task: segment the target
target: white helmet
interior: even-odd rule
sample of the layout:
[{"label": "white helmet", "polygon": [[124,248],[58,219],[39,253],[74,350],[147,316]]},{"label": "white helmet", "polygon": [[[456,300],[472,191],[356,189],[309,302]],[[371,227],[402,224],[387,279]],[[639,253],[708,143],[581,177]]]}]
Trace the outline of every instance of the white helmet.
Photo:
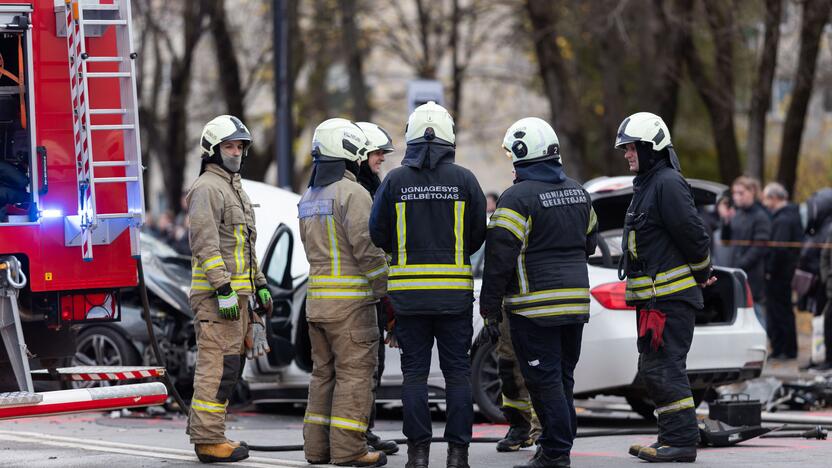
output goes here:
[{"label": "white helmet", "polygon": [[510,154],[513,163],[524,163],[530,161],[554,160],[558,163],[562,163],[559,148],[559,140],[553,128],[544,120],[534,117],[528,117],[517,121],[507,130],[502,143],[504,149]]},{"label": "white helmet", "polygon": [[314,160],[341,159],[358,162],[363,161],[366,157],[368,141],[364,133],[355,123],[343,118],[331,118],[318,125],[313,134],[312,149],[312,155]]},{"label": "white helmet", "polygon": [[221,142],[238,140],[244,142],[243,157],[247,157],[247,152],[252,142],[252,138],[248,129],[237,117],[229,115],[220,115],[208,122],[205,126],[202,132],[200,145],[203,157],[207,159],[213,157],[220,158],[220,153],[219,146]]},{"label": "white helmet", "polygon": [[618,130],[615,143],[615,148],[622,149],[627,143],[641,142],[651,143],[653,151],[660,151],[671,145],[671,136],[668,128],[664,121],[658,116],[652,113],[646,112],[638,112],[627,117],[621,124]]},{"label": "white helmet", "polygon": [[407,125],[405,138],[407,144],[417,142],[430,142],[434,141],[451,145],[455,145],[454,123],[453,119],[446,109],[433,101],[429,101],[415,109],[409,117]]},{"label": "white helmet", "polygon": [[381,127],[373,123],[367,122],[357,122],[356,124],[365,134],[369,142],[366,152],[368,154],[374,151],[381,150],[385,154],[392,153],[394,149],[390,135]]}]

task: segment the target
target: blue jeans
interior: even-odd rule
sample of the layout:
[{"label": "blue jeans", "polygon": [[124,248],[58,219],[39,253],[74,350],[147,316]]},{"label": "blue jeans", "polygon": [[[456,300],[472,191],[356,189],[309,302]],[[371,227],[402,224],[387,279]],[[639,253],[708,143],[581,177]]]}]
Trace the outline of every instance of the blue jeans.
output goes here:
[{"label": "blue jeans", "polygon": [[403,407],[403,433],[411,443],[428,442],[432,436],[432,427],[428,401],[428,390],[427,381],[430,370],[432,349],[435,338],[438,347],[440,364],[445,381],[447,420],[444,436],[448,442],[467,445],[471,441],[473,418],[473,404],[470,380],[470,358],[469,354],[473,332],[472,311],[451,315],[397,315],[395,332],[401,349],[401,364],[403,375],[402,397]]},{"label": "blue jeans", "polygon": [[542,426],[542,433],[537,442],[547,456],[556,457],[563,455],[569,455],[577,432],[577,421],[573,398],[574,378],[574,370],[580,354],[583,324],[575,324],[545,327],[535,324],[532,319],[509,314],[512,340],[518,361],[536,413]]}]

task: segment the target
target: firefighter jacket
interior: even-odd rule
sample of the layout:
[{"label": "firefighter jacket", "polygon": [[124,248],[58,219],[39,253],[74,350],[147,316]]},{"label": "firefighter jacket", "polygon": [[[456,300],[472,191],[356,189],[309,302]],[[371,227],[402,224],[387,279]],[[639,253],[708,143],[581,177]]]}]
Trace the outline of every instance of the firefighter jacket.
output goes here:
[{"label": "firefighter jacket", "polygon": [[339,180],[324,186],[309,187],[299,203],[300,233],[310,267],[307,295],[307,320],[317,322],[333,322],[342,320],[357,309],[370,305],[386,294],[388,266],[384,252],[371,242],[368,230],[368,223],[372,202],[366,190],[356,182],[355,174],[345,170],[343,177]]},{"label": "firefighter jacket", "polygon": [[555,182],[538,180],[523,180],[516,183],[502,194],[488,225],[482,293],[480,299],[481,307],[491,310],[502,306],[506,312],[529,318],[539,325],[552,326],[587,322],[589,318],[589,283],[586,257],[595,252],[597,244],[597,219],[589,195],[578,182],[564,176]]},{"label": "firefighter jacket", "polygon": [[634,194],[626,214],[622,240],[622,256],[620,268],[627,277],[626,300],[629,305],[641,304],[656,300],[682,300],[698,308],[703,308],[703,296],[698,284],[707,281],[711,268],[711,263],[709,251],[710,240],[703,223],[696,210],[691,189],[679,171],[670,167],[663,159],[646,172],[636,176],[633,182]]},{"label": "firefighter jacket", "polygon": [[190,231],[189,237],[192,254],[192,273],[191,296],[213,296],[218,288],[227,283],[240,294],[251,294],[255,288],[266,285],[266,278],[259,268],[255,252],[256,235],[255,216],[250,200],[242,188],[240,175],[229,173],[218,165],[209,163],[193,185],[187,196]]},{"label": "firefighter jacket", "polygon": [[410,144],[400,167],[390,172],[377,191],[370,221],[370,229],[373,242],[391,256],[388,293],[397,314],[455,314],[471,310],[473,299],[473,276],[469,256],[478,250],[484,241],[486,228],[485,197],[474,175],[468,170],[453,163],[453,147],[421,148],[428,152],[414,156],[414,150],[419,150],[419,144]]}]

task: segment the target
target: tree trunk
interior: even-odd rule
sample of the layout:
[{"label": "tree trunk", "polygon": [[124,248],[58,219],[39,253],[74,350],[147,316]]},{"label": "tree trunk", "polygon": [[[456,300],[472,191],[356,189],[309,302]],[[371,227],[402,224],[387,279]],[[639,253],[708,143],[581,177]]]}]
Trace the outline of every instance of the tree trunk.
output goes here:
[{"label": "tree trunk", "polygon": [[672,133],[678,106],[679,85],[682,79],[682,73],[684,61],[685,33],[683,28],[678,27],[679,18],[689,14],[693,6],[691,0],[684,0],[672,2],[665,2],[661,0],[654,0],[654,10],[657,15],[660,26],[655,33],[655,43],[656,51],[654,60],[655,80],[652,89],[653,96],[645,96],[645,102],[655,102],[655,112],[665,121]]},{"label": "tree trunk", "polygon": [[172,61],[166,130],[166,147],[169,151],[166,159],[162,163],[164,170],[165,191],[172,210],[177,215],[181,210],[180,200],[183,190],[184,172],[188,153],[187,126],[188,117],[187,106],[192,76],[192,66],[195,48],[203,33],[202,23],[204,16],[202,1],[183,9],[184,27],[184,52],[182,57],[174,57]]},{"label": "tree trunk", "polygon": [[692,36],[692,16],[689,11],[684,22],[686,50],[684,55],[688,66],[688,72],[701,98],[704,102],[711,121],[721,179],[723,183],[729,184],[741,173],[734,121],[734,99],[733,51],[734,21],[732,10],[718,0],[707,0],[705,9],[709,25],[714,41],[715,65],[713,80],[706,75],[704,65],[700,58]]},{"label": "tree trunk", "polygon": [[366,51],[361,49],[359,33],[356,23],[356,0],[339,0],[342,25],[342,42],[349,78],[350,95],[352,103],[352,116],[357,121],[370,121],[372,114],[372,110],[368,99],[363,67],[363,55]]},{"label": "tree trunk", "polygon": [[459,33],[459,24],[461,20],[460,0],[452,0],[452,7],[449,44],[451,54],[452,66],[452,93],[453,99],[451,107],[451,113],[456,122],[460,122],[461,116],[462,86],[464,69],[460,61],[461,47]]},{"label": "tree trunk", "polygon": [[760,180],[764,180],[764,160],[766,125],[766,117],[771,104],[772,86],[775,71],[780,32],[780,26],[782,11],[782,0],[766,0],[766,10],[764,30],[764,39],[760,61],[757,68],[757,73],[752,90],[751,105],[749,116],[749,132],[747,146],[747,174]]},{"label": "tree trunk", "polygon": [[823,28],[829,18],[832,3],[828,0],[807,1],[803,5],[800,38],[800,48],[791,101],[784,125],[778,173],[778,180],[783,184],[790,194],[794,192],[798,160],[807,109],[813,86],[820,39]]},{"label": "tree trunk", "polygon": [[559,136],[561,149],[564,156],[564,164],[568,165],[571,175],[580,180],[588,168],[585,154],[586,136],[580,124],[579,105],[572,80],[557,44],[557,6],[548,0],[526,0],[526,6],[530,21],[533,42],[546,96],[550,106],[552,124]]}]

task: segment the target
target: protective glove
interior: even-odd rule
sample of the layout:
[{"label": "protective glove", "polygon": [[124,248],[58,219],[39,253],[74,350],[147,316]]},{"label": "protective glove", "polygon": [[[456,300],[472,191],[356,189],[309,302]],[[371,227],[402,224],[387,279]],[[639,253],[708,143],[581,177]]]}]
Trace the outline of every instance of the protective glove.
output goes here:
[{"label": "protective glove", "polygon": [[270,351],[265,326],[265,319],[256,313],[251,312],[251,321],[248,328],[245,339],[246,355],[248,359],[253,359],[265,355]]},{"label": "protective glove", "polygon": [[273,301],[270,292],[266,286],[261,286],[256,289],[256,294],[259,305],[265,310],[267,317],[271,317],[272,312],[273,308]]},{"label": "protective glove", "polygon": [[239,320],[240,316],[239,310],[238,297],[237,293],[231,287],[230,283],[226,283],[216,290],[219,306],[219,314],[221,318],[228,320]]},{"label": "protective glove", "polygon": [[391,348],[399,348],[399,344],[395,334],[395,328],[396,322],[395,317],[387,322],[386,329],[386,336],[384,342],[386,344]]},{"label": "protective glove", "polygon": [[480,305],[480,313],[484,320],[483,336],[490,340],[492,343],[496,343],[501,335],[499,328],[499,325],[502,320],[502,312],[501,307],[491,307]]}]

